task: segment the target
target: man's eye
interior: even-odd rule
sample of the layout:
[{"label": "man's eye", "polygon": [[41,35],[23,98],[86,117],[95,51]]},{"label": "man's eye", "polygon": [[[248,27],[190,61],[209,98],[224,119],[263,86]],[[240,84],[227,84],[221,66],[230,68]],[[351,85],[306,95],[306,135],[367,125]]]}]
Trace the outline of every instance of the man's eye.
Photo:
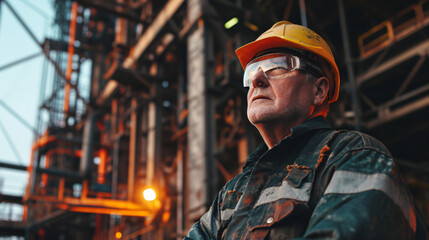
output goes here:
[{"label": "man's eye", "polygon": [[272,68],[266,71],[265,74],[268,76],[275,76],[283,74],[287,72],[287,69],[283,67],[274,67],[276,68]]}]

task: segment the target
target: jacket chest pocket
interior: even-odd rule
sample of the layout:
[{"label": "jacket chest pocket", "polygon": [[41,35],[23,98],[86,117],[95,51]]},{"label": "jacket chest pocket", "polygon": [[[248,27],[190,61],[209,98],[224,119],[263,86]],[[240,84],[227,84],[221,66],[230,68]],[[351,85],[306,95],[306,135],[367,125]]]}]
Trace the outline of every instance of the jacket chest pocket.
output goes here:
[{"label": "jacket chest pocket", "polygon": [[259,207],[254,210],[248,222],[247,227],[246,236],[242,239],[287,239],[301,236],[305,231],[309,218],[310,220],[311,212],[305,203],[299,202],[292,200],[281,200],[274,203]]},{"label": "jacket chest pocket", "polygon": [[[299,214],[305,214],[305,209],[308,209],[307,204],[310,198],[310,194],[312,186],[312,182],[303,182],[299,181],[299,186],[294,185],[289,183],[288,179],[286,178],[281,185],[267,188],[262,191],[249,219],[247,223],[248,232],[249,236],[245,239],[263,239],[269,232],[271,228],[286,220],[289,216]],[[304,177],[308,174],[304,175],[299,175]],[[288,227],[283,230],[287,231]],[[294,213],[298,211],[300,213]]]}]

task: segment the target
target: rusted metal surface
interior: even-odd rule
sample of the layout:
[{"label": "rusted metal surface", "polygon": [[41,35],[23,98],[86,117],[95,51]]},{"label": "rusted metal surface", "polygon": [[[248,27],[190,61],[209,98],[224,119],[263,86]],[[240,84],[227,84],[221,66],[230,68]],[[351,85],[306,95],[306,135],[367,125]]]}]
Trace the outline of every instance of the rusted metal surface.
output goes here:
[{"label": "rusted metal surface", "polygon": [[[140,57],[147,48],[153,41],[158,35],[161,30],[167,23],[175,13],[184,1],[182,0],[170,0],[161,11],[154,20],[151,24],[145,31],[142,37],[140,37],[130,54],[125,60],[122,66],[126,68],[133,68],[134,64]],[[115,91],[118,86],[116,82],[110,80],[104,88],[97,101],[101,104]]]},{"label": "rusted metal surface", "polygon": [[[204,26],[199,24],[197,30],[189,34],[187,42],[188,48],[188,130],[188,148],[187,177],[187,188],[188,186],[186,208],[188,221],[193,221],[200,216],[206,211],[207,195],[207,183],[206,163],[207,159],[206,150],[206,143],[207,139],[206,130],[206,90],[205,65],[206,57],[204,53],[205,49],[204,31]],[[200,1],[188,1],[189,13],[188,17],[192,19],[198,12]],[[199,179],[199,181],[194,181],[194,179]]]},{"label": "rusted metal surface", "polygon": [[128,181],[127,183],[128,187],[127,191],[128,197],[126,198],[130,201],[134,200],[133,199],[134,194],[135,190],[135,173],[136,169],[135,168],[136,164],[137,152],[137,143],[138,139],[137,137],[139,128],[138,127],[138,103],[136,98],[135,97],[131,99],[131,108],[130,131],[129,151],[128,168]]}]

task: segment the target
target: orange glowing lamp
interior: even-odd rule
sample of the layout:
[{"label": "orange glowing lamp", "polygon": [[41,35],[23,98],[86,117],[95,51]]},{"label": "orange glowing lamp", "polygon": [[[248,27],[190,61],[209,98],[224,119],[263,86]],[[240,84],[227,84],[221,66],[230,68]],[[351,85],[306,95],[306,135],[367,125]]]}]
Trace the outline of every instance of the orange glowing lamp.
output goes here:
[{"label": "orange glowing lamp", "polygon": [[151,201],[155,200],[157,196],[156,195],[156,191],[154,189],[150,188],[146,188],[143,192],[143,196],[146,201]]},{"label": "orange glowing lamp", "polygon": [[116,232],[115,236],[118,240],[119,239],[122,237],[122,233],[120,232]]}]

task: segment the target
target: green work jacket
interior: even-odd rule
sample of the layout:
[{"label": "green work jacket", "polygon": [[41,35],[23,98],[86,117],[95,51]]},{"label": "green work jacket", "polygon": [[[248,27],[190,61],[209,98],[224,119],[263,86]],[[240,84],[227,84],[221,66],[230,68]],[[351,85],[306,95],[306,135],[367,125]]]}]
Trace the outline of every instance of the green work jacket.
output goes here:
[{"label": "green work jacket", "polygon": [[[412,198],[400,175],[391,155],[382,143],[363,133],[352,131],[335,131],[329,128],[321,116],[310,120],[292,129],[292,134],[284,139],[271,149],[261,146],[249,156],[242,172],[226,184],[218,194],[208,212],[204,214],[198,222],[193,225],[185,239],[357,239],[414,239],[418,228],[423,225],[417,217]],[[419,231],[422,236],[426,233],[424,228]]]}]

